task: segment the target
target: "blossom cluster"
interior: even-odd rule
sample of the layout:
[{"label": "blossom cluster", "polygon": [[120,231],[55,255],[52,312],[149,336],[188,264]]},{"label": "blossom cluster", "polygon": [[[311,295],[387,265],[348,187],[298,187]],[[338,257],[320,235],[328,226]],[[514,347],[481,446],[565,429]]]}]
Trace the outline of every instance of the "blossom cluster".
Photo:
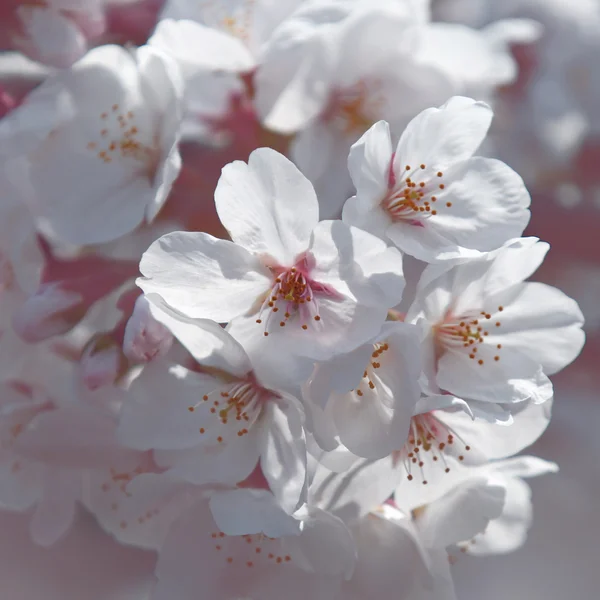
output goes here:
[{"label": "blossom cluster", "polygon": [[[437,600],[454,598],[451,564],[461,553],[484,555],[511,552],[523,543],[532,517],[528,478],[557,470],[556,464],[521,453],[543,433],[550,420],[554,391],[549,377],[576,359],[584,342],[583,317],[575,301],[551,286],[527,280],[542,263],[550,245],[523,233],[529,221],[530,196],[522,177],[504,162],[478,154],[491,126],[499,88],[512,84],[520,73],[510,45],[534,43],[541,34],[540,23],[524,18],[495,21],[483,29],[432,21],[427,0],[167,0],[146,44],[110,43],[110,21],[137,8],[124,0],[51,0],[42,3],[8,2],[5,35],[12,47],[44,63],[27,90],[7,89],[0,98],[0,509],[29,512],[33,541],[48,547],[66,535],[78,510],[84,510],[121,543],[158,551],[152,600],[406,599]],[[220,174],[215,188],[206,174],[212,165]]]}]

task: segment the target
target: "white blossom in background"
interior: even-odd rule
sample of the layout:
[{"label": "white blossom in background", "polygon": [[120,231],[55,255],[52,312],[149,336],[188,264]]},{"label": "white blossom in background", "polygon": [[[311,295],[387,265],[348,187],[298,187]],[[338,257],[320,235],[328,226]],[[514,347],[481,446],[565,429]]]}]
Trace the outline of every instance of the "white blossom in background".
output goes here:
[{"label": "white blossom in background", "polygon": [[6,0],[0,11],[2,22],[0,29],[0,36],[10,44],[15,50],[19,50],[33,59],[55,67],[68,67],[85,54],[88,48],[88,40],[99,37],[105,30],[105,7],[109,0],[49,0],[41,2],[26,0]]},{"label": "white blossom in background", "polygon": [[516,168],[529,184],[534,184],[558,196],[563,184],[574,186],[582,193],[589,191],[589,182],[582,182],[579,169],[572,167],[581,160],[580,153],[585,153],[587,143],[595,144],[599,125],[596,107],[600,90],[594,61],[600,44],[600,8],[595,0],[579,0],[567,6],[559,0],[511,0],[507,2],[474,2],[470,0],[442,0],[434,3],[433,10],[436,18],[490,30],[504,19],[533,18],[541,27],[541,33],[535,43],[529,43],[519,52],[522,72],[521,81],[511,93],[498,99],[498,108],[502,118],[502,126],[497,128],[493,140],[493,152]]},{"label": "white blossom in background", "polygon": [[184,600],[196,598],[199,587],[218,600],[247,596],[275,600],[283,595],[289,598],[301,600],[309,594],[311,598],[335,598],[344,579],[349,577],[354,566],[355,554],[350,533],[341,520],[323,510],[304,505],[293,515],[286,515],[265,490],[242,489],[228,492],[216,492],[209,500],[198,503],[175,523],[160,554],[157,569],[158,582],[153,597],[158,600],[176,597]]},{"label": "white blossom in background", "polygon": [[186,136],[197,137],[211,141],[219,141],[220,126],[225,124],[235,107],[251,112],[251,95],[248,85],[253,73],[261,63],[269,45],[270,38],[277,26],[298,6],[302,4],[302,0],[237,0],[196,2],[188,0],[166,1],[159,23],[148,44],[168,53],[176,60],[182,71],[186,84]]},{"label": "white blossom in background", "polygon": [[1,124],[0,135],[7,146],[5,152],[21,166],[13,175],[16,185],[28,183],[32,189],[32,213],[58,238],[79,245],[107,242],[129,233],[144,221],[152,221],[164,203],[181,166],[177,144],[181,111],[182,87],[178,72],[169,58],[148,47],[134,51],[115,46],[102,46],[90,52],[69,70],[52,76],[28,96],[27,100]]}]

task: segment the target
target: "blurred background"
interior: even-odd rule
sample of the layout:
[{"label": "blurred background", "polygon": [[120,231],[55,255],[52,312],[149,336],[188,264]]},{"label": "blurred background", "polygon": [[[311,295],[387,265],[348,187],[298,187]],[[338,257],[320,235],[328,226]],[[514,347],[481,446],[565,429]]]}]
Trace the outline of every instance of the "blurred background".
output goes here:
[{"label": "blurred background", "polygon": [[[551,251],[535,279],[554,285],[578,301],[586,317],[587,342],[580,359],[555,378],[554,416],[546,433],[528,452],[559,463],[560,473],[529,481],[533,489],[534,521],[527,544],[511,555],[486,558],[462,557],[454,567],[458,598],[465,600],[520,598],[531,600],[594,600],[600,597],[600,519],[598,512],[600,493],[600,377],[600,171],[600,0],[433,0],[432,20],[465,24],[480,30],[504,18],[531,18],[544,25],[542,34],[534,43],[513,44],[512,50],[520,69],[516,82],[499,90],[494,100],[495,118],[491,138],[484,151],[509,163],[526,181],[533,196],[532,219],[526,233],[550,242]],[[152,581],[154,554],[117,545],[83,513],[69,535],[50,550],[35,547],[28,538],[27,517],[0,513],[0,600],[132,600],[142,598]],[[209,200],[223,164],[246,156],[258,139],[284,148],[286,139],[269,139],[256,122],[242,116],[228,127],[235,142],[222,150],[194,145],[183,146],[185,168],[166,211],[188,209],[188,223],[197,219],[203,229],[219,234],[219,225],[210,203],[197,204],[198,189]],[[154,25],[163,0],[146,0],[127,3],[109,14],[109,28],[100,42],[143,43]],[[0,72],[4,88],[15,94],[23,93],[43,75],[44,69],[29,61],[4,52],[0,57]],[[106,569],[122,576],[108,579],[103,576]],[[60,595],[50,596],[50,590],[60,590]]]}]

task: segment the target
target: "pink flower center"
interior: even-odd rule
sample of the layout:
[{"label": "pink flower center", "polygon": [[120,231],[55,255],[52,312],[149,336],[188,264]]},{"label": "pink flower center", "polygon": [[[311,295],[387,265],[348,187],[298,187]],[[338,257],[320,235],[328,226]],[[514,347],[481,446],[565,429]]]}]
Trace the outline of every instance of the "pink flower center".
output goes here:
[{"label": "pink flower center", "polygon": [[[388,180],[389,193],[381,203],[382,208],[386,211],[393,222],[406,222],[418,226],[423,226],[423,221],[438,214],[442,203],[438,202],[438,194],[445,189],[442,171],[433,172],[423,163],[416,169],[407,164],[399,181],[393,170],[393,157],[391,158]],[[452,208],[452,202],[445,202],[445,208]]]},{"label": "pink flower center", "polygon": [[312,280],[310,276],[310,258],[304,255],[293,267],[287,268],[276,266],[270,267],[275,276],[273,287],[262,304],[256,323],[265,325],[265,336],[269,336],[269,330],[274,323],[278,323],[278,327],[283,328],[289,325],[299,326],[304,331],[309,330],[309,326],[318,327],[322,324],[320,319],[318,299],[323,296],[338,297],[337,292],[328,286]]}]

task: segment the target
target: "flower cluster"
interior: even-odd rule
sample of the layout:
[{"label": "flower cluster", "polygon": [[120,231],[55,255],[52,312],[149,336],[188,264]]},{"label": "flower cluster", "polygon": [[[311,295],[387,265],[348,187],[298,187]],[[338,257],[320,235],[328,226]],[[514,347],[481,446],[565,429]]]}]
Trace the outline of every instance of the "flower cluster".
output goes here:
[{"label": "flower cluster", "polygon": [[[508,552],[522,545],[531,519],[530,489],[523,479],[557,470],[556,464],[518,454],[541,436],[549,421],[554,392],[549,377],[573,361],[583,346],[583,317],[576,303],[556,288],[527,280],[542,263],[549,244],[523,234],[529,220],[530,197],[522,178],[504,162],[477,155],[493,120],[489,102],[518,75],[509,44],[536,40],[540,29],[532,20],[505,20],[483,30],[431,21],[426,0],[169,0],[146,44],[86,46],[103,35],[110,11],[133,11],[125,2],[90,0],[9,3],[13,46],[44,62],[66,68],[43,72],[28,93],[7,96],[0,123],[0,508],[31,513],[31,535],[38,544],[49,546],[66,534],[78,509],[87,511],[120,542],[158,551],[152,600],[280,600],[448,599],[454,597],[450,565],[461,552],[482,555]],[[211,186],[210,166],[221,174]]]}]

